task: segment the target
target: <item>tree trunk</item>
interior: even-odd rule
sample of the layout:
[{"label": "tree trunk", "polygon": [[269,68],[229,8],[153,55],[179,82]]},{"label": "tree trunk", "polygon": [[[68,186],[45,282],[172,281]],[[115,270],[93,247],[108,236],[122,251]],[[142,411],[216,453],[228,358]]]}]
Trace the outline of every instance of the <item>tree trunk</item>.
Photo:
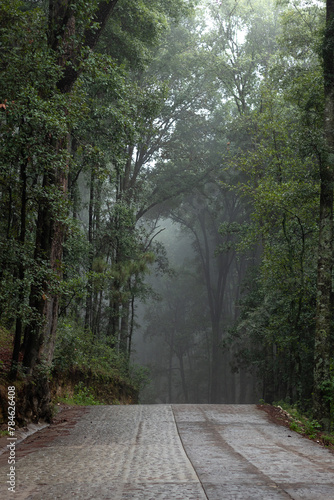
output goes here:
[{"label": "tree trunk", "polygon": [[185,375],[184,363],[183,358],[183,354],[181,351],[180,354],[178,356],[179,361],[181,378],[183,394],[184,396],[184,401],[187,405],[188,401],[188,390]]},{"label": "tree trunk", "polygon": [[[62,258],[65,229],[63,222],[56,220],[53,216],[52,200],[45,195],[40,204],[37,225],[34,261],[45,265],[51,272],[51,277],[44,268],[41,272],[41,279],[37,278],[31,290],[30,305],[36,313],[36,318],[26,329],[24,343],[24,353],[23,364],[31,374],[37,364],[44,362],[50,365],[53,357],[58,314],[59,298],[56,284],[62,280]],[[55,173],[50,171],[44,175],[43,187],[46,193],[53,186],[57,186],[61,191],[61,196],[66,197],[67,189],[67,168]],[[63,148],[63,142],[57,146]]]},{"label": "tree trunk", "polygon": [[130,302],[128,299],[122,306],[121,318],[120,323],[120,341],[119,339],[120,352],[124,354],[126,357],[128,354],[128,346],[129,324],[130,306]]},{"label": "tree trunk", "polygon": [[132,292],[131,297],[131,305],[130,320],[129,331],[128,352],[128,356],[129,362],[131,357],[132,342],[133,334],[135,323],[135,296]]},{"label": "tree trunk", "polygon": [[[27,164],[23,161],[20,167],[21,195],[20,233],[19,242],[22,248],[25,243],[26,235],[26,218],[27,196],[27,175],[26,170]],[[14,344],[11,367],[11,371],[10,375],[12,379],[15,379],[17,375],[18,364],[23,330],[22,314],[19,313],[16,319],[15,329]],[[19,264],[18,273],[18,277],[20,281],[20,290],[18,300],[20,304],[24,302],[24,284],[25,268],[23,260],[21,259]]]},{"label": "tree trunk", "polygon": [[172,386],[173,376],[172,378],[173,370],[173,365],[174,345],[174,332],[175,334],[174,328],[172,328],[172,332],[171,334],[169,355],[168,370],[168,402],[172,404]]},{"label": "tree trunk", "polygon": [[88,281],[86,289],[87,290],[86,301],[85,315],[84,326],[85,330],[92,329],[93,293],[93,282],[91,274],[93,267],[94,252],[93,249],[93,219],[95,196],[95,179],[94,168],[91,172],[90,189],[89,209],[88,214],[88,241],[89,245],[88,266],[88,275],[89,273]]},{"label": "tree trunk", "polygon": [[329,387],[332,319],[332,282],[333,260],[333,182],[334,160],[334,0],[327,0],[327,8],[326,29],[324,38],[323,53],[324,81],[325,104],[324,117],[325,154],[320,163],[320,206],[317,283],[317,294],[316,325],[314,351],[314,377],[313,406],[314,416],[326,429],[330,429],[330,400]]},{"label": "tree trunk", "polygon": [[221,376],[220,355],[220,345],[219,323],[218,321],[214,324],[212,324],[212,343],[211,350],[212,348],[211,357],[211,366],[210,389],[210,403],[214,404],[219,402],[219,377]]}]

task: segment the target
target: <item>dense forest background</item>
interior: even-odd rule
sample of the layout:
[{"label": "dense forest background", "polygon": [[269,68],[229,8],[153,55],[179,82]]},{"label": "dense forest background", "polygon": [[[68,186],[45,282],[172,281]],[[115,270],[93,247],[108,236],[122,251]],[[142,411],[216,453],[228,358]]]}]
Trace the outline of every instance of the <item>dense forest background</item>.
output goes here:
[{"label": "dense forest background", "polygon": [[152,402],[242,403],[286,400],[312,412],[329,429],[334,410],[332,258],[333,254],[334,62],[334,2],[309,0],[139,0],[87,1],[79,0],[2,0],[0,7],[0,313],[2,343],[10,341],[10,362],[2,358],[1,375],[25,385],[27,410],[42,418],[49,414],[49,377],[78,367],[117,375],[142,388],[142,401]]}]

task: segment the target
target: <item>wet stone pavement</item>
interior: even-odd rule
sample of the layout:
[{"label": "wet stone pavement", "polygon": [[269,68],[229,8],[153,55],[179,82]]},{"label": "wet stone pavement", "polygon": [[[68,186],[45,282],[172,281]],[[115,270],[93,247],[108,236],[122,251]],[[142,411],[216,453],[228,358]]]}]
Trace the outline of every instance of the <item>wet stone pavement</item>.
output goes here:
[{"label": "wet stone pavement", "polygon": [[[9,468],[5,451],[0,457],[0,498],[20,500],[82,499],[143,500],[249,500],[293,499],[298,500],[334,500],[334,455],[327,450],[282,427],[270,422],[266,414],[252,405],[140,405],[136,406],[90,406],[80,417],[77,422],[40,447],[37,432],[34,447],[24,441],[17,445],[17,460],[15,466],[16,492],[8,492],[6,481]],[[51,430],[45,429],[41,433],[47,434]]]}]

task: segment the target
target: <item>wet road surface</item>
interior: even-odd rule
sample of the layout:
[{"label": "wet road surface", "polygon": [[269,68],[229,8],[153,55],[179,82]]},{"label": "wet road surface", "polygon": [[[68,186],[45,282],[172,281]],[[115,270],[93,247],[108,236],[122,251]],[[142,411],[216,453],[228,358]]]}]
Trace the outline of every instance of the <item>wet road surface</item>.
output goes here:
[{"label": "wet road surface", "polygon": [[252,405],[140,405],[135,406],[99,406],[89,407],[74,424],[44,443],[43,447],[38,445],[40,432],[47,436],[50,429],[45,429],[34,435],[34,439],[30,445],[24,441],[16,447],[15,480],[15,493],[8,491],[8,451],[0,456],[0,498],[20,500],[83,499],[105,500],[201,500],[260,499],[334,500],[334,454],[290,431],[269,421],[266,414]]}]

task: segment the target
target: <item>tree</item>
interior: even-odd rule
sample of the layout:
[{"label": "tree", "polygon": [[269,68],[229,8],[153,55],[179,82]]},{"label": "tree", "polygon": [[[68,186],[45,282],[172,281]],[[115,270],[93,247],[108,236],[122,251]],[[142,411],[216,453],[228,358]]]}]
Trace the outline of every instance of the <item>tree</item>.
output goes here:
[{"label": "tree", "polygon": [[[48,8],[48,20],[38,6],[24,11],[20,2],[8,6],[6,1],[2,6],[3,13],[2,36],[5,43],[5,48],[23,56],[20,62],[17,57],[1,67],[5,77],[2,86],[2,110],[5,115],[3,143],[11,130],[15,130],[15,142],[7,141],[7,149],[11,152],[5,164],[11,166],[13,171],[19,172],[18,186],[20,194],[19,203],[21,214],[19,235],[16,239],[21,252],[27,245],[27,221],[37,218],[36,229],[29,237],[29,244],[34,246],[24,257],[29,257],[16,266],[17,279],[21,282],[19,296],[26,309],[25,315],[17,317],[12,372],[15,377],[22,332],[25,325],[23,345],[24,351],[23,364],[29,375],[39,378],[40,384],[36,391],[43,395],[41,407],[31,410],[37,414],[48,414],[48,392],[46,379],[38,375],[43,362],[49,367],[53,357],[58,313],[60,286],[62,279],[62,258],[64,238],[68,227],[67,219],[68,213],[67,195],[70,158],[70,133],[81,115],[79,103],[80,95],[74,88],[89,50],[93,50],[106,23],[117,2],[96,2],[82,6],[71,0],[65,2],[50,0]],[[15,72],[22,71],[23,61],[29,78],[16,78],[16,84],[11,88],[8,84],[15,79]],[[14,31],[8,35],[7,23],[11,19],[14,24]],[[12,211],[13,204],[9,198],[9,210]],[[22,296],[30,293],[29,302]],[[31,193],[37,203],[29,201]],[[7,241],[12,235],[11,230],[7,235]],[[34,394],[34,383],[29,387]],[[6,182],[6,186],[10,193],[11,187]],[[27,20],[33,21],[29,27]],[[30,315],[28,320],[27,307]]]},{"label": "tree", "polygon": [[[264,250],[258,280],[261,285],[257,295],[259,302],[257,307],[251,302],[243,324],[247,331],[261,338],[269,347],[262,352],[262,369],[272,373],[267,398],[289,397],[291,401],[301,401],[306,407],[311,399],[313,385],[313,409],[318,420],[328,424],[330,416],[330,391],[331,297],[332,255],[332,191],[331,168],[328,155],[330,149],[326,129],[331,120],[324,124],[323,116],[328,114],[322,91],[323,77],[318,55],[319,35],[323,20],[323,13],[319,6],[311,3],[298,6],[294,1],[294,8],[283,10],[281,21],[283,32],[280,41],[280,48],[262,85],[261,111],[254,116],[253,148],[245,162],[250,184],[248,188],[243,184],[243,192],[248,194],[252,200],[253,218],[257,223]],[[316,285],[315,241],[318,235],[318,277]],[[324,88],[328,98],[330,85],[327,81]],[[275,100],[270,96],[276,85]],[[308,375],[314,371],[314,380]],[[257,332],[251,328],[257,324]],[[320,199],[317,191],[320,184]],[[315,306],[317,288],[317,308]],[[320,208],[318,217],[315,211]],[[284,268],[287,275],[282,275]],[[286,290],[285,283],[290,283]]]},{"label": "tree", "polygon": [[333,313],[332,289],[333,267],[333,199],[334,166],[333,162],[334,154],[334,4],[333,0],[326,0],[326,25],[323,43],[324,106],[324,146],[325,150],[319,166],[320,179],[319,228],[318,261],[317,294],[317,306],[314,357],[314,376],[313,409],[316,417],[328,431],[331,425],[331,408],[333,403],[332,399],[330,378],[331,374],[330,364],[333,333],[332,321]]},{"label": "tree", "polygon": [[271,0],[259,2],[253,2],[228,0],[224,2],[216,3],[210,2],[211,19],[213,25],[205,36],[203,41],[206,45],[210,64],[210,72],[213,79],[218,79],[220,83],[220,91],[225,99],[234,102],[236,112],[240,115],[245,115],[253,107],[258,105],[258,90],[261,79],[266,72],[270,61],[270,56],[274,53],[278,28],[276,21],[277,12]]}]

